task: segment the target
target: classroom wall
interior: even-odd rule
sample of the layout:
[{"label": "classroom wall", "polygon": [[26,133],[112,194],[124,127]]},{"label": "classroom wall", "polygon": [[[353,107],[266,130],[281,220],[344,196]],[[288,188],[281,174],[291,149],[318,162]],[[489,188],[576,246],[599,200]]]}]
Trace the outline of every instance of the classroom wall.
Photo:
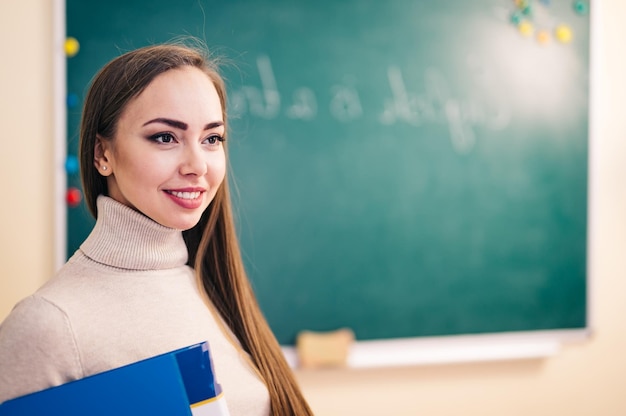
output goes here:
[{"label": "classroom wall", "polygon": [[52,71],[52,38],[53,29],[52,0],[1,0],[0,5],[0,125],[0,182],[2,186],[2,203],[0,207],[0,319],[4,318],[14,303],[41,285],[53,273],[53,158]]},{"label": "classroom wall", "polygon": [[[555,415],[591,415],[614,416],[626,414],[626,358],[622,356],[626,348],[626,159],[626,116],[622,114],[626,97],[626,55],[621,44],[626,36],[626,3],[621,0],[596,0],[594,4],[601,20],[595,32],[600,39],[594,52],[598,70],[593,77],[594,90],[591,163],[590,256],[592,335],[588,341],[565,346],[557,356],[539,360],[515,361],[360,370],[297,371],[297,376],[317,415],[474,415],[478,416]],[[7,0],[0,3],[0,118],[2,129],[2,149],[0,153],[0,171],[4,194],[0,208],[0,318],[4,318],[16,301],[34,290],[54,272],[54,217],[53,213],[52,54],[53,13],[51,0]]]}]

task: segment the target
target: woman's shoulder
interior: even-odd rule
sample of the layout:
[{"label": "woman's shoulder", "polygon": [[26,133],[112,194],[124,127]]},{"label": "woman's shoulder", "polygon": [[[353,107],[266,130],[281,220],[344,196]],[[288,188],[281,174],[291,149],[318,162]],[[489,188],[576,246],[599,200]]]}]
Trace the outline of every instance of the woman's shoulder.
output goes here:
[{"label": "woman's shoulder", "polygon": [[20,301],[0,325],[0,356],[8,350],[32,349],[37,348],[41,349],[43,354],[56,357],[57,350],[61,348],[67,351],[68,345],[73,353],[75,349],[74,334],[72,328],[72,324],[63,308],[44,296],[36,293]]},{"label": "woman's shoulder", "polygon": [[12,311],[0,326],[0,344],[4,341],[7,336],[6,332],[10,332],[13,340],[26,337],[35,339],[52,335],[56,332],[61,332],[65,335],[69,329],[66,315],[62,309],[49,299],[37,293],[27,297],[16,304]]},{"label": "woman's shoulder", "polygon": [[82,368],[70,322],[63,310],[45,297],[35,294],[20,301],[0,325],[0,393],[0,402],[8,399],[63,383],[82,376]]}]

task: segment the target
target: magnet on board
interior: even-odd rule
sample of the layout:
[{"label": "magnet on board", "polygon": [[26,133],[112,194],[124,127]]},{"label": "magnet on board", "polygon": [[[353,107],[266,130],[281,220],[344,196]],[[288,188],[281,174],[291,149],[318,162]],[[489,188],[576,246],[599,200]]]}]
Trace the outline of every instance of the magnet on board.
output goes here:
[{"label": "magnet on board", "polygon": [[555,32],[555,36],[560,42],[565,43],[569,43],[572,39],[573,35],[571,30],[570,27],[564,24],[561,24],[556,27]]},{"label": "magnet on board", "polygon": [[67,190],[66,196],[66,200],[67,204],[71,207],[75,207],[79,205],[82,199],[82,194],[81,192],[78,188],[72,187]]},{"label": "magnet on board", "polygon": [[68,37],[65,42],[64,47],[65,52],[67,57],[71,58],[78,54],[78,53],[80,49],[80,45],[77,39],[72,37]]},{"label": "magnet on board", "polygon": [[532,35],[534,31],[534,27],[531,22],[524,20],[518,25],[518,29],[520,33],[524,36],[532,36]]},{"label": "magnet on board", "polygon": [[576,2],[575,0],[573,5],[574,9],[577,14],[583,15],[587,13],[589,9],[587,2],[581,0],[577,0]]},{"label": "magnet on board", "polygon": [[69,93],[67,96],[66,101],[67,99],[67,107],[70,108],[75,108],[78,104],[79,103],[79,99],[77,95],[73,93]]},{"label": "magnet on board", "polygon": [[65,162],[65,167],[66,173],[72,175],[72,174],[76,174],[79,170],[79,162],[77,157],[73,155],[68,155]]}]

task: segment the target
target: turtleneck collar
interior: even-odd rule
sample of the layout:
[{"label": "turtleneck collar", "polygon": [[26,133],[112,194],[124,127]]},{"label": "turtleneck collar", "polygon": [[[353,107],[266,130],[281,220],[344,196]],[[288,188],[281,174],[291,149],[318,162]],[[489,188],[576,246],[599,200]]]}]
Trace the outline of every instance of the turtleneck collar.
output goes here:
[{"label": "turtleneck collar", "polygon": [[99,195],[97,200],[98,218],[92,231],[80,248],[86,256],[99,263],[123,269],[138,270],[153,270],[173,268],[186,264],[188,257],[187,249],[180,230],[165,227],[129,207],[124,205],[109,197]]}]

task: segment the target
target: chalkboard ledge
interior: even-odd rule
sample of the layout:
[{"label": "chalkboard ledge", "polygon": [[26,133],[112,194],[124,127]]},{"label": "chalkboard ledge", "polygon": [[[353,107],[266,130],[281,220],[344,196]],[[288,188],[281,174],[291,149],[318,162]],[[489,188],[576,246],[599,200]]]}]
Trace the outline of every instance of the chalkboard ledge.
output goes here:
[{"label": "chalkboard ledge", "polygon": [[[563,344],[584,341],[590,336],[587,328],[566,330],[518,332],[492,334],[466,335],[363,341],[355,342],[351,348],[347,362],[347,368],[364,368],[443,364],[504,360],[546,358],[557,354]],[[291,368],[298,368],[298,359],[295,347],[283,345],[282,350]]]}]

